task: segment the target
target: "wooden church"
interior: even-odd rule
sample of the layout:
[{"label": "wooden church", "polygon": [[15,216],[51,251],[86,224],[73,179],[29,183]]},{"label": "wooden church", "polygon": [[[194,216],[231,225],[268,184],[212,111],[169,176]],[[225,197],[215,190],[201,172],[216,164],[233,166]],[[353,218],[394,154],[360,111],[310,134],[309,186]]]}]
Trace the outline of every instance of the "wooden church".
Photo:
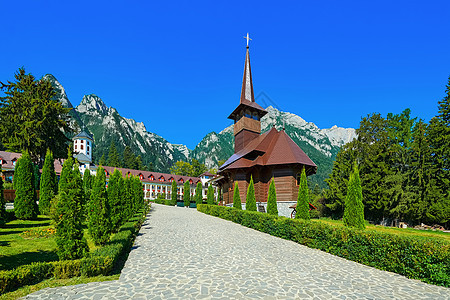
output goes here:
[{"label": "wooden church", "polygon": [[268,112],[255,102],[248,45],[247,46],[240,103],[228,118],[234,120],[235,152],[219,169],[216,183],[222,188],[224,205],[233,203],[233,197],[235,182],[238,183],[241,201],[245,203],[247,189],[252,175],[254,183],[256,202],[267,202],[268,192],[270,181],[274,178],[277,194],[277,202],[297,202],[298,185],[302,168],[306,170],[308,176],[316,173],[317,166],[287,134],[284,130],[278,131],[275,127],[261,135],[261,118]]}]

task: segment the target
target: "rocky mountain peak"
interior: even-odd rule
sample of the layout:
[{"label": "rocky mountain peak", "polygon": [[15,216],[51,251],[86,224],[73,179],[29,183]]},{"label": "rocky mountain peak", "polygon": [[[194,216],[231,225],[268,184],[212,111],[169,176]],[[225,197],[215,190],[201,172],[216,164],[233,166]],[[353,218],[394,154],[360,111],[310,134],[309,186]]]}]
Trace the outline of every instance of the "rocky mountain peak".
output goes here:
[{"label": "rocky mountain peak", "polygon": [[71,103],[68,98],[64,88],[63,87],[55,77],[51,74],[46,74],[42,79],[50,81],[50,82],[52,86],[56,91],[57,95],[56,96],[57,100],[61,102],[63,106],[69,108],[73,108],[72,104]]},{"label": "rocky mountain peak", "polygon": [[77,106],[76,110],[80,113],[90,113],[104,115],[108,114],[109,110],[109,109],[106,105],[102,100],[101,98],[94,94],[89,94],[91,95],[85,95],[82,100],[80,104]]}]

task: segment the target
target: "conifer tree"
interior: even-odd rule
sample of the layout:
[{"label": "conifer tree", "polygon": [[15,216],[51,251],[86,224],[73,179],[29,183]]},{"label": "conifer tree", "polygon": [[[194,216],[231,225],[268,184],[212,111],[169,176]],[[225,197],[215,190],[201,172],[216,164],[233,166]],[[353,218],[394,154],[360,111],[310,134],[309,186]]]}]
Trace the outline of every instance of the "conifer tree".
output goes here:
[{"label": "conifer tree", "polygon": [[83,188],[85,195],[85,203],[87,204],[89,201],[93,183],[95,177],[91,175],[91,173],[89,169],[86,169],[83,175]]},{"label": "conifer tree", "polygon": [[121,167],[120,159],[114,141],[111,141],[110,147],[109,150],[108,160],[107,162],[108,166],[115,167]]},{"label": "conifer tree", "polygon": [[[5,209],[6,202],[4,198],[4,191],[3,180],[1,176],[0,177],[0,225],[2,225],[6,223],[6,207]],[[1,166],[0,167],[0,173],[2,173]]]},{"label": "conifer tree", "polygon": [[133,176],[133,185],[134,213],[138,212],[139,210],[143,208],[143,203],[144,197],[143,190],[143,186],[138,176]]},{"label": "conifer tree", "polygon": [[362,202],[362,191],[358,168],[355,162],[353,173],[352,173],[350,177],[347,194],[345,201],[345,207],[344,212],[343,221],[346,226],[355,227],[361,229],[365,229],[364,216],[364,206]]},{"label": "conifer tree", "polygon": [[276,190],[274,180],[274,178],[272,178],[269,188],[267,204],[267,213],[270,214],[274,215],[278,215],[277,203],[276,194]]},{"label": "conifer tree", "polygon": [[253,179],[252,178],[252,174],[251,177],[249,185],[247,190],[246,205],[246,210],[249,211],[257,211],[256,204],[255,192]]},{"label": "conifer tree", "polygon": [[19,219],[36,219],[38,211],[36,192],[34,186],[33,165],[29,154],[26,152],[22,154],[22,156],[16,163],[16,167],[14,179],[15,184],[14,185],[16,190],[15,192],[16,196],[14,202],[14,208],[15,216]]},{"label": "conifer tree", "polygon": [[99,164],[101,166],[105,166],[106,164],[106,158],[104,153],[103,153],[100,159]]},{"label": "conifer tree", "polygon": [[143,164],[141,155],[138,155],[135,160],[135,165],[137,170],[141,170],[146,171],[146,167]]},{"label": "conifer tree", "polygon": [[54,162],[53,155],[50,150],[48,150],[45,159],[40,182],[39,209],[40,213],[46,215],[50,214],[50,208],[51,200],[55,195],[56,185],[55,178],[56,176],[54,166]]},{"label": "conifer tree", "polygon": [[242,210],[242,205],[240,196],[239,191],[238,182],[235,182],[235,185],[233,197],[233,206],[234,208]]},{"label": "conifer tree", "polygon": [[102,245],[106,243],[109,239],[111,230],[109,225],[110,223],[110,210],[108,206],[107,192],[105,187],[106,183],[106,177],[104,169],[102,167],[98,167],[92,190],[89,204],[88,215],[88,230],[93,240],[96,245]]},{"label": "conifer tree", "polygon": [[222,190],[219,186],[218,190],[217,203],[218,204],[219,204],[223,197],[222,194]]},{"label": "conifer tree", "polygon": [[195,201],[197,205],[202,204],[203,199],[202,194],[202,183],[199,181],[197,184],[195,191]]},{"label": "conifer tree", "polygon": [[129,146],[126,146],[123,153],[123,164],[124,168],[134,169],[138,169],[136,167],[136,158],[131,149]]},{"label": "conifer tree", "polygon": [[207,204],[209,205],[213,205],[215,201],[214,200],[214,190],[211,184],[210,186],[209,184],[207,194]]},{"label": "conifer tree", "polygon": [[175,180],[173,180],[171,186],[171,205],[175,206],[176,204],[177,206],[177,184]]},{"label": "conifer tree", "polygon": [[127,175],[124,179],[124,192],[123,197],[125,200],[125,205],[124,203],[125,211],[124,209],[125,212],[124,217],[125,215],[124,221],[128,220],[130,218],[134,215],[134,201],[132,184],[131,177]]},{"label": "conifer tree", "polygon": [[59,190],[59,199],[56,204],[56,242],[58,247],[57,252],[60,260],[75,259],[83,257],[88,250],[88,246],[85,238],[84,238],[82,222],[83,220],[83,211],[82,204],[84,196],[82,179],[77,165],[71,155],[69,158],[64,162],[61,175],[65,179],[61,183]]},{"label": "conifer tree", "polygon": [[302,168],[301,177],[299,187],[295,218],[297,219],[301,219],[310,220],[309,207],[309,196],[307,182],[305,168]]},{"label": "conifer tree", "polygon": [[187,180],[184,184],[183,191],[183,197],[184,205],[185,207],[189,207],[190,203],[190,185],[188,181]]},{"label": "conifer tree", "polygon": [[116,232],[122,224],[123,210],[123,205],[120,190],[124,187],[119,184],[121,184],[122,174],[119,170],[115,169],[113,173],[110,177],[108,184],[107,194],[108,200],[108,204],[110,208],[111,224],[111,228],[112,232]]}]

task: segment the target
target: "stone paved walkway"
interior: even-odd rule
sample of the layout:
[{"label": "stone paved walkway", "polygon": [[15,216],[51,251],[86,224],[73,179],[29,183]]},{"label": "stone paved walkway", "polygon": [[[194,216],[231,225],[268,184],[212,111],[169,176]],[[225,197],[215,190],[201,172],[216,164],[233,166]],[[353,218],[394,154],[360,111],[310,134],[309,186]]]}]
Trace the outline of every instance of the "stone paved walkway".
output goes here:
[{"label": "stone paved walkway", "polygon": [[227,221],[200,213],[192,209],[154,205],[153,209],[140,231],[119,280],[99,283],[92,283],[56,288],[47,288],[27,296],[26,299],[275,299],[450,299],[450,289],[426,284],[419,281],[408,279],[402,276],[372,268],[288,241],[255,231]]}]

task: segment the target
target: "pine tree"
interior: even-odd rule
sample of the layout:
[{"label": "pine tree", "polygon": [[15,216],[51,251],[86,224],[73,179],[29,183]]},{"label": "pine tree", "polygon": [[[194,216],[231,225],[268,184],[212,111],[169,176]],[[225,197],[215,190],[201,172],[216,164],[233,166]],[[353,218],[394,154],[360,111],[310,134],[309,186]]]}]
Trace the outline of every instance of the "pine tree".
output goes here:
[{"label": "pine tree", "polygon": [[124,168],[135,169],[137,169],[136,164],[136,158],[131,149],[129,146],[126,146],[123,153],[123,164]]},{"label": "pine tree", "polygon": [[249,211],[257,211],[256,206],[256,201],[255,194],[254,183],[251,174],[251,177],[249,185],[247,190],[246,205],[246,210]]},{"label": "pine tree", "polygon": [[184,184],[183,191],[183,197],[184,205],[185,207],[189,207],[190,203],[190,185],[188,181],[187,180]]},{"label": "pine tree", "polygon": [[278,215],[277,202],[276,195],[276,191],[275,187],[274,178],[272,178],[269,188],[267,204],[267,213],[270,214],[274,215]]},{"label": "pine tree", "polygon": [[55,182],[56,175],[54,165],[54,160],[52,152],[48,150],[45,158],[40,184],[39,210],[41,214],[48,215],[50,212],[50,206],[52,198],[55,196],[55,191],[57,190],[56,185],[56,180]]},{"label": "pine tree", "polygon": [[121,195],[122,197],[120,190],[124,187],[121,184],[122,174],[119,170],[115,169],[113,173],[110,177],[108,184],[107,194],[108,200],[108,204],[110,209],[111,223],[111,228],[112,232],[116,232],[122,224],[123,210],[123,205]]},{"label": "pine tree", "polygon": [[[4,191],[3,180],[1,176],[0,177],[0,225],[1,225],[5,224],[7,220],[6,213],[6,207],[5,209],[6,202],[4,198]],[[2,173],[1,166],[0,167],[0,173]]]},{"label": "pine tree", "polygon": [[146,171],[147,169],[143,164],[141,155],[138,155],[135,160],[135,165],[137,170],[139,170]]},{"label": "pine tree", "polygon": [[202,204],[203,199],[202,192],[202,183],[199,181],[197,184],[195,191],[195,201],[197,205]]},{"label": "pine tree", "polygon": [[171,186],[171,205],[175,206],[176,204],[177,206],[177,184],[175,180],[173,180]]},{"label": "pine tree", "polygon": [[16,163],[16,167],[14,179],[15,183],[14,185],[16,190],[15,192],[16,196],[14,202],[14,208],[15,216],[19,219],[36,219],[38,211],[38,207],[36,201],[36,191],[34,187],[33,165],[29,154],[26,152],[22,154],[22,156]]},{"label": "pine tree", "polygon": [[103,153],[100,159],[99,164],[101,166],[105,166],[106,164],[106,158],[104,153]]},{"label": "pine tree", "polygon": [[114,141],[111,141],[110,147],[109,150],[108,160],[107,162],[108,166],[113,167],[121,167],[120,159]]},{"label": "pine tree", "polygon": [[88,230],[93,240],[96,245],[102,245],[106,243],[109,239],[111,230],[110,229],[110,210],[108,206],[107,193],[105,185],[106,185],[106,177],[104,169],[102,167],[98,167],[91,194],[91,198],[89,203],[88,216]]},{"label": "pine tree", "polygon": [[307,182],[305,168],[302,168],[301,176],[300,181],[298,195],[295,218],[297,219],[301,219],[310,220],[309,207],[309,199]]},{"label": "pine tree", "polygon": [[350,177],[347,194],[345,201],[345,207],[344,212],[343,221],[346,226],[355,227],[361,229],[365,229],[364,216],[364,206],[362,200],[362,190],[361,185],[358,168],[355,163],[353,172]]},{"label": "pine tree", "polygon": [[214,200],[214,190],[211,184],[210,186],[209,184],[207,194],[207,204],[209,205],[213,205],[215,201]]},{"label": "pine tree", "polygon": [[241,198],[240,197],[238,183],[239,182],[235,182],[235,185],[233,197],[233,206],[234,208],[242,210]]},{"label": "pine tree", "polygon": [[84,196],[82,179],[78,168],[74,162],[74,158],[70,157],[64,162],[62,170],[61,177],[64,177],[64,182],[60,185],[59,192],[59,199],[56,204],[56,242],[58,247],[57,252],[60,260],[75,259],[83,257],[88,250],[88,246],[85,237],[84,239],[82,220],[83,222],[83,211],[82,204]]}]

